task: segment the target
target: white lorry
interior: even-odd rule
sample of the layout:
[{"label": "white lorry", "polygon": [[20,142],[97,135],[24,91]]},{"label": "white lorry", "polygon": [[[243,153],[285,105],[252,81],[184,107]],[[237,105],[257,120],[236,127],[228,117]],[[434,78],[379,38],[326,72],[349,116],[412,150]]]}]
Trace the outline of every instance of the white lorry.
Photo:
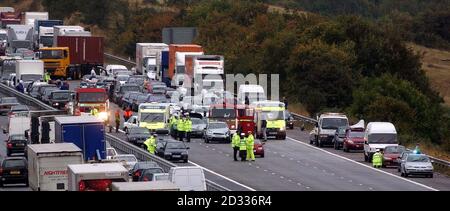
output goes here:
[{"label": "white lorry", "polygon": [[[33,28],[36,20],[48,20],[49,18],[49,13],[47,12],[26,12],[24,13],[23,24],[32,26]],[[37,31],[37,29],[34,30]]]},{"label": "white lorry", "polygon": [[25,93],[29,92],[26,89],[30,83],[37,81],[43,80],[44,72],[44,62],[41,60],[17,60],[16,63],[16,84],[17,84],[21,81],[23,81],[25,90],[24,91]]},{"label": "white lorry", "polygon": [[97,163],[93,164],[80,164],[68,165],[68,191],[111,191],[111,184],[114,182],[129,182],[130,179],[128,170],[120,163]]},{"label": "white lorry", "polygon": [[181,189],[175,185],[175,184],[171,182],[166,180],[167,181],[159,181],[139,182],[113,182],[111,186],[112,191],[178,191]]},{"label": "white lorry", "polygon": [[9,136],[16,135],[25,135],[25,132],[29,130],[30,130],[31,124],[31,119],[29,116],[25,116],[19,115],[21,116],[13,116],[9,118],[9,127],[7,133],[8,131]]},{"label": "white lorry", "polygon": [[161,71],[162,51],[169,51],[169,45],[162,43],[136,43],[136,70],[138,74],[147,75],[150,79],[157,80],[161,75]]},{"label": "white lorry", "polygon": [[8,35],[8,53],[15,53],[19,49],[24,49],[33,50],[34,39],[33,32],[33,26],[29,25],[20,25],[10,24],[12,25],[7,25]]},{"label": "white lorry", "polygon": [[28,161],[29,184],[33,191],[68,191],[68,178],[67,169],[69,164],[82,164],[84,160],[82,150],[72,143],[60,143],[56,144],[40,144],[28,145],[27,151]]},{"label": "white lorry", "polygon": [[[224,57],[219,55],[187,55],[185,59],[185,74],[190,77],[190,80],[193,81],[191,88],[194,88],[194,94],[203,94],[207,92],[212,90],[220,92],[224,91]],[[187,80],[183,84],[184,86]]]}]

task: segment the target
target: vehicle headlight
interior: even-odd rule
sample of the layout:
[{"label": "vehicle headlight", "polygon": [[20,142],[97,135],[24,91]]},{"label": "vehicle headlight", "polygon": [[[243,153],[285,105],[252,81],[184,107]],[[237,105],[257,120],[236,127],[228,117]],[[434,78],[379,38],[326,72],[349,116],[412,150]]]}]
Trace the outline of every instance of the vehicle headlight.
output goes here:
[{"label": "vehicle headlight", "polygon": [[212,135],[214,133],[211,131],[207,131],[207,135]]},{"label": "vehicle headlight", "polygon": [[348,140],[349,145],[350,144],[354,144],[355,143],[351,140]]},{"label": "vehicle headlight", "polygon": [[285,131],[286,129],[286,127],[284,126],[280,128],[280,131]]},{"label": "vehicle headlight", "polygon": [[383,157],[384,160],[391,161],[392,159],[393,158],[387,157]]},{"label": "vehicle headlight", "polygon": [[54,103],[55,106],[59,106],[59,103]]},{"label": "vehicle headlight", "polygon": [[108,118],[108,114],[105,112],[100,112],[99,115],[98,115],[101,120],[106,121]]}]

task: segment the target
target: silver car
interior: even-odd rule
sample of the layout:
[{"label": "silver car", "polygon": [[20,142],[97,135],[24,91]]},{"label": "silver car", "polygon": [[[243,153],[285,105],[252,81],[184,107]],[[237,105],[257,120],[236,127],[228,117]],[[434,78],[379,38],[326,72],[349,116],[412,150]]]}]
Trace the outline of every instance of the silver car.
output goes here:
[{"label": "silver car", "polygon": [[210,122],[207,126],[207,127],[204,134],[204,143],[208,143],[212,141],[220,141],[227,142],[227,143],[231,142],[231,134],[227,124],[224,122]]},{"label": "silver car", "polygon": [[431,178],[433,177],[433,167],[432,163],[430,159],[427,155],[421,154],[408,153],[404,153],[400,161],[400,168],[401,176],[407,177],[410,175],[424,175]]}]

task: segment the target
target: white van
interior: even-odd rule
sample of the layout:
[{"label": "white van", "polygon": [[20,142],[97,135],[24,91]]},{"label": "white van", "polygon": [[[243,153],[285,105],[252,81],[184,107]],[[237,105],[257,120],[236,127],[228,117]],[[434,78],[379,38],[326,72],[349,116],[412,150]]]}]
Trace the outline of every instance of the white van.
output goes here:
[{"label": "white van", "polygon": [[249,104],[259,101],[263,101],[267,100],[267,98],[263,87],[259,85],[240,85],[238,93],[238,103],[245,104],[245,99],[247,96],[249,100]]},{"label": "white van", "polygon": [[105,67],[108,76],[115,76],[117,72],[122,71],[129,71],[126,66],[122,65],[107,65],[106,68]]},{"label": "white van", "polygon": [[207,190],[206,186],[206,182],[203,170],[202,168],[194,166],[190,166],[188,167],[172,167],[169,172],[169,181],[170,181],[176,184],[180,189],[180,191],[205,191]]},{"label": "white van", "polygon": [[388,146],[398,146],[397,132],[395,127],[392,123],[386,122],[370,122],[367,126],[365,131],[364,142],[364,155],[365,161],[371,162],[372,156],[376,151],[378,149],[383,149]]}]

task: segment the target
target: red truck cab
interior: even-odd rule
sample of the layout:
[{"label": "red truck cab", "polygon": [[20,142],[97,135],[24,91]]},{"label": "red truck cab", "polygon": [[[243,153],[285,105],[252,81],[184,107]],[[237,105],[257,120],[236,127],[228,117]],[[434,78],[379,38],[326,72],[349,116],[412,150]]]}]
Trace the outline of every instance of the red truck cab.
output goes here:
[{"label": "red truck cab", "polygon": [[103,88],[79,88],[77,89],[76,90],[76,100],[75,107],[76,113],[80,112],[81,113],[90,113],[92,109],[97,108],[98,112],[100,113],[104,113],[108,114],[109,108],[109,102],[108,95],[105,89]]}]

